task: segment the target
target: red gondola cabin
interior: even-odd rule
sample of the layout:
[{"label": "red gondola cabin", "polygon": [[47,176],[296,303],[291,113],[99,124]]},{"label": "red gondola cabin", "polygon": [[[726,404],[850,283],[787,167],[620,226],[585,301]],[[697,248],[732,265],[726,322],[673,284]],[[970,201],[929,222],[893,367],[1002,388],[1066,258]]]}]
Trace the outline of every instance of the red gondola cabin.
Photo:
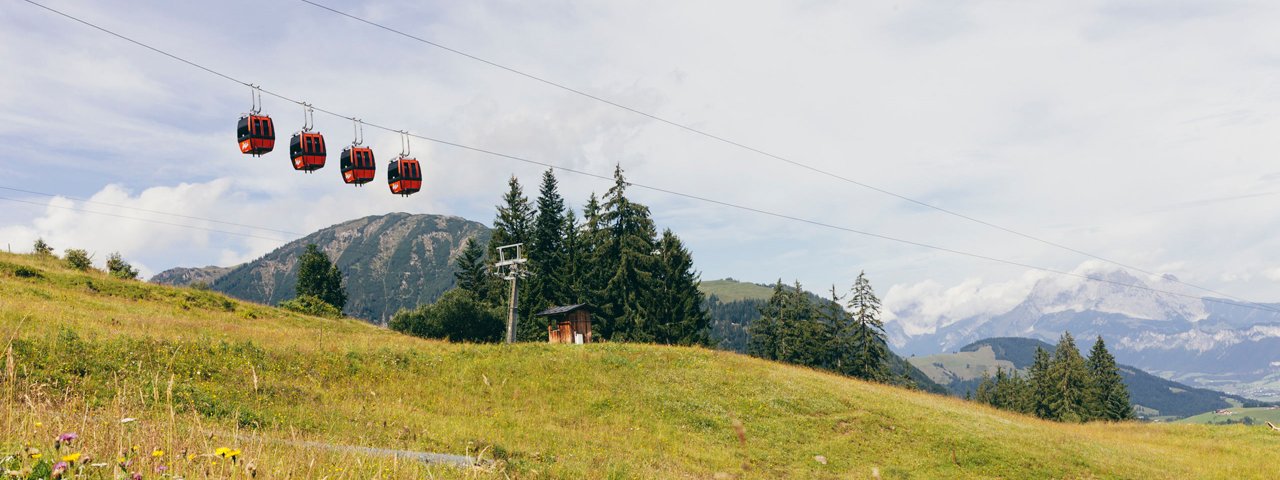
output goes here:
[{"label": "red gondola cabin", "polygon": [[325,142],[323,136],[318,133],[299,132],[294,134],[290,143],[290,154],[295,170],[310,172],[324,167],[327,155]]},{"label": "red gondola cabin", "polygon": [[401,157],[390,162],[388,169],[388,180],[391,192],[395,194],[406,196],[417,192],[421,190],[422,176],[420,164],[416,159]]},{"label": "red gondola cabin", "polygon": [[362,185],[373,180],[376,172],[376,166],[371,148],[365,147],[349,146],[342,151],[340,158],[340,166],[344,182],[348,184]]},{"label": "red gondola cabin", "polygon": [[264,115],[250,114],[241,117],[238,123],[237,134],[240,150],[245,154],[260,156],[273,150],[275,139],[275,131],[271,117]]}]

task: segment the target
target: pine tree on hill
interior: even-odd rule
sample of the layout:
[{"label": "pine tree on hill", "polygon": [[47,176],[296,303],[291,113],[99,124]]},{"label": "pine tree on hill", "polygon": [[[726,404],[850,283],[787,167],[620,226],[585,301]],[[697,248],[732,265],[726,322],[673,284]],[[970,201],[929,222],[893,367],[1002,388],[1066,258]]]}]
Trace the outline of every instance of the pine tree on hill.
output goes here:
[{"label": "pine tree on hill", "polygon": [[827,357],[826,348],[830,343],[817,307],[808,297],[800,283],[796,281],[793,287],[784,290],[784,298],[781,311],[778,317],[780,341],[778,346],[779,360],[804,366],[819,367]]},{"label": "pine tree on hill", "polygon": [[[509,188],[498,207],[488,251],[488,258],[495,262],[500,256],[498,249],[503,246],[514,244],[523,244],[526,255],[531,245],[530,239],[534,217],[534,212],[517,178],[512,176],[508,182]],[[517,312],[519,316],[517,332],[517,341],[545,340],[545,326],[528,314],[534,309],[529,293],[529,281],[521,281],[519,284]],[[495,281],[489,302],[495,305],[506,306],[509,300],[509,289],[504,282]]]},{"label": "pine tree on hill", "polygon": [[564,244],[565,202],[558,192],[557,181],[552,170],[548,169],[543,175],[537,203],[537,207],[527,248],[530,269],[534,275],[528,281],[528,304],[531,313],[553,306],[564,305],[569,301],[568,279],[561,276],[565,274],[566,253]]},{"label": "pine tree on hill", "polygon": [[489,297],[488,287],[491,283],[491,277],[488,273],[488,267],[486,261],[484,248],[473,238],[468,238],[461,253],[455,261],[456,272],[454,274],[458,288],[471,292],[476,299],[484,299]]},{"label": "pine tree on hill", "polygon": [[853,315],[853,332],[854,356],[849,374],[859,378],[876,381],[885,381],[888,377],[888,364],[889,354],[884,326],[879,317],[880,311],[880,302],[864,272],[860,272],[852,288],[848,306]]},{"label": "pine tree on hill", "polygon": [[[587,303],[599,307],[604,304],[604,287],[613,272],[611,259],[605,257],[603,253],[606,233],[601,220],[601,205],[596,194],[592,193],[583,211],[583,222],[578,240],[579,276],[579,289],[577,293],[580,302]],[[603,321],[603,312],[599,315]]]},{"label": "pine tree on hill", "polygon": [[1064,332],[1056,348],[1049,370],[1050,386],[1052,394],[1049,399],[1050,419],[1067,422],[1078,422],[1090,420],[1090,416],[1087,408],[1088,392],[1090,384],[1088,371],[1070,332]]},{"label": "pine tree on hill", "polygon": [[298,276],[295,289],[297,296],[313,296],[341,311],[346,305],[347,296],[342,283],[342,275],[335,264],[331,263],[327,255],[319,250],[315,244],[308,244],[304,252],[299,258]]},{"label": "pine tree on hill", "polygon": [[564,262],[560,276],[565,283],[566,303],[574,304],[581,303],[590,303],[587,296],[584,292],[584,286],[583,276],[585,272],[584,263],[586,254],[584,247],[580,225],[572,208],[567,208],[562,228],[564,241]]},{"label": "pine tree on hill", "polygon": [[600,218],[604,240],[596,260],[611,274],[603,292],[601,334],[604,338],[633,341],[653,341],[654,318],[648,307],[651,303],[649,296],[653,290],[656,266],[655,249],[656,228],[651,218],[648,207],[629,200],[625,195],[627,184],[619,165],[615,170],[615,184],[606,194]]},{"label": "pine tree on hill", "polygon": [[1050,405],[1050,400],[1053,391],[1051,383],[1050,372],[1052,361],[1049,353],[1037,346],[1033,362],[1028,371],[1028,397],[1026,401],[1030,413],[1040,418],[1052,418],[1052,413]]},{"label": "pine tree on hill", "polygon": [[659,267],[655,284],[657,289],[652,310],[657,317],[659,327],[655,333],[655,341],[659,343],[685,345],[705,345],[709,343],[708,328],[710,321],[709,315],[703,308],[705,296],[698,288],[700,281],[699,275],[694,269],[692,257],[681,241],[670,229],[665,229],[658,244]]},{"label": "pine tree on hill", "polygon": [[1103,338],[1099,335],[1086,362],[1090,381],[1090,392],[1089,405],[1093,418],[1113,421],[1128,420],[1134,417],[1129,394],[1114,358],[1107,350]]},{"label": "pine tree on hill", "polygon": [[749,338],[747,351],[749,355],[768,360],[779,360],[779,346],[780,330],[779,319],[786,301],[785,292],[781,279],[774,284],[772,295],[759,309],[761,317],[751,324],[748,329]]},{"label": "pine tree on hill", "polygon": [[836,287],[832,284],[831,291],[831,298],[823,310],[823,321],[825,326],[829,331],[828,337],[830,341],[827,360],[828,368],[841,374],[850,375],[850,370],[855,361],[854,322],[852,316],[841,304],[842,297],[837,294]]}]

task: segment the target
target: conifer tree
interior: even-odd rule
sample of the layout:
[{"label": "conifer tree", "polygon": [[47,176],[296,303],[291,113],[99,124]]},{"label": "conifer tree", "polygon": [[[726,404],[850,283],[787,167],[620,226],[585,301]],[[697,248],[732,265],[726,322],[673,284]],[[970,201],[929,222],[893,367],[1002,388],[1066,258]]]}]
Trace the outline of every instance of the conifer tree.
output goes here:
[{"label": "conifer tree", "polygon": [[849,376],[851,367],[854,363],[856,346],[854,340],[854,324],[852,315],[840,304],[842,297],[837,294],[836,287],[832,284],[831,291],[831,299],[825,304],[823,320],[829,332],[828,336],[830,343],[827,349],[827,369]]},{"label": "conifer tree", "polygon": [[[578,256],[580,263],[579,276],[580,280],[579,301],[599,307],[604,304],[604,288],[613,271],[611,258],[607,258],[603,253],[606,233],[601,218],[601,205],[596,194],[592,193],[583,211],[583,222],[578,240]],[[603,321],[604,313],[599,315]]]},{"label": "conifer tree", "polygon": [[1092,418],[1103,420],[1116,421],[1133,419],[1133,412],[1129,395],[1114,358],[1107,350],[1103,338],[1099,335],[1086,362],[1090,380],[1089,403]]},{"label": "conifer tree", "polygon": [[1048,407],[1051,419],[1067,422],[1078,422],[1090,420],[1086,404],[1088,398],[1089,376],[1084,361],[1069,332],[1064,332],[1056,348],[1049,370],[1051,394]]},{"label": "conifer tree", "polygon": [[768,360],[779,360],[779,348],[780,330],[779,319],[786,301],[786,293],[782,282],[779,278],[773,287],[773,291],[770,297],[759,309],[761,317],[749,325],[748,330],[749,337],[747,351],[749,355]]},{"label": "conifer tree", "polygon": [[339,310],[343,309],[346,303],[347,295],[342,284],[342,275],[335,264],[331,263],[327,255],[314,244],[308,244],[298,261],[299,266],[297,280],[295,287],[296,295],[300,297],[307,296],[315,297]]},{"label": "conifer tree", "polygon": [[793,287],[785,290],[781,311],[778,316],[779,341],[778,350],[778,360],[795,364],[814,367],[820,367],[826,357],[826,347],[831,343],[826,335],[827,331],[822,324],[821,315],[816,306],[808,297],[798,280]]},{"label": "conifer tree", "polygon": [[705,296],[699,289],[700,275],[694,270],[692,256],[678,237],[669,229],[665,229],[658,244],[658,267],[656,273],[654,304],[652,310],[658,320],[658,327],[654,334],[656,343],[690,345],[705,345],[709,343],[709,314],[704,310]]},{"label": "conifer tree", "polygon": [[879,318],[880,304],[864,272],[861,272],[853,285],[848,306],[853,316],[853,330],[854,357],[850,370],[852,376],[868,380],[882,381],[888,378],[887,364],[889,355],[883,323]]},{"label": "conifer tree", "polygon": [[516,177],[512,176],[508,181],[509,191],[503,195],[502,204],[498,205],[492,236],[489,245],[489,258],[498,258],[496,252],[497,248],[502,246],[519,243],[525,243],[527,248],[534,217],[534,213],[528,199],[523,192],[523,188]]},{"label": "conifer tree", "polygon": [[1052,363],[1050,354],[1042,348],[1037,347],[1033,362],[1028,371],[1028,397],[1027,402],[1030,413],[1038,417],[1047,419],[1051,418],[1050,399],[1052,392],[1050,369]]},{"label": "conifer tree", "polygon": [[595,258],[610,276],[603,291],[601,308],[604,312],[601,333],[604,338],[644,342],[654,340],[654,313],[647,308],[653,303],[650,297],[655,283],[653,273],[656,268],[655,249],[656,228],[651,218],[648,207],[630,200],[624,195],[627,185],[621,167],[617,166],[614,173],[615,183],[606,194],[600,217],[603,239],[599,254]]},{"label": "conifer tree", "polygon": [[[534,217],[534,212],[517,178],[513,175],[508,182],[509,188],[498,207],[488,251],[488,259],[500,259],[498,249],[503,246],[514,244],[524,244],[524,252],[528,252]],[[529,281],[521,281],[519,284],[517,312],[519,319],[517,331],[517,341],[545,340],[545,327],[529,315],[533,308],[529,293]],[[500,287],[496,279],[490,300],[494,305],[506,306],[509,299],[509,289]]]},{"label": "conifer tree", "polygon": [[564,243],[565,203],[558,191],[558,184],[552,170],[548,169],[543,175],[537,203],[537,208],[527,248],[530,269],[534,275],[528,281],[528,303],[522,302],[529,306],[531,313],[553,306],[566,304],[569,300],[568,279],[563,277],[565,273],[566,252]]},{"label": "conifer tree", "polygon": [[560,277],[565,281],[566,294],[567,298],[566,303],[590,303],[584,291],[585,286],[583,281],[585,256],[582,234],[580,230],[582,227],[577,220],[574,209],[567,208],[563,227],[564,247],[564,263]]},{"label": "conifer tree", "polygon": [[484,248],[473,237],[467,239],[461,253],[457,258],[454,265],[456,270],[454,274],[457,287],[472,293],[476,299],[482,300],[489,297],[488,288],[491,282],[486,261]]}]

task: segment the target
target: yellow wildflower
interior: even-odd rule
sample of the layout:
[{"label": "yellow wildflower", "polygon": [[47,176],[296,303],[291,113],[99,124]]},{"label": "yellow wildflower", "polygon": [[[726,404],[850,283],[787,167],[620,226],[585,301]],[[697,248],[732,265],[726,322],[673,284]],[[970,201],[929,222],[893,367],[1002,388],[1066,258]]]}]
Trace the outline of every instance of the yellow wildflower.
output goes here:
[{"label": "yellow wildflower", "polygon": [[151,454],[152,457],[161,457],[165,455],[164,451],[160,449],[155,449]]},{"label": "yellow wildflower", "polygon": [[215,455],[220,457],[224,457],[224,459],[227,455],[227,454],[232,450],[226,447],[220,447],[215,450]]},{"label": "yellow wildflower", "polygon": [[36,422],[35,425],[36,428],[40,428],[43,427],[43,423],[41,422]]},{"label": "yellow wildflower", "polygon": [[195,459],[197,455],[193,454],[188,454],[187,456],[187,460],[190,461]]},{"label": "yellow wildflower", "polygon": [[40,453],[32,453],[34,454],[30,454],[30,458],[39,460],[38,459],[42,458],[43,455]]},{"label": "yellow wildflower", "polygon": [[229,458],[235,459],[237,457],[242,453],[240,449],[235,449],[229,451],[226,456]]},{"label": "yellow wildflower", "polygon": [[69,463],[73,463],[77,461],[81,458],[81,453],[74,453],[62,457],[61,460]]}]

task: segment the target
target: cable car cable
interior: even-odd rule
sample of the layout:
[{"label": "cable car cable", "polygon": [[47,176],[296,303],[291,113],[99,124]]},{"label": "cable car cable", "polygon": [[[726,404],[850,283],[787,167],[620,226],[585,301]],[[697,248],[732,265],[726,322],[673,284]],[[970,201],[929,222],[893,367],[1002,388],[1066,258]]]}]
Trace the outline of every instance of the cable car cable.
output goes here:
[{"label": "cable car cable", "polygon": [[[1008,260],[855,229],[804,218],[676,191],[627,181],[627,185],[639,188],[769,216],[847,232],[983,260],[1092,281],[1205,301],[1279,313],[1280,309],[1181,282],[1177,282],[1226,297],[1236,302],[1215,298],[1203,297],[1160,289],[1144,285],[1132,284]],[[219,72],[62,12],[43,5],[32,0],[24,1],[158,53],[239,84],[253,88],[273,97],[300,105],[304,103]],[[485,154],[609,181],[614,177],[574,169],[530,159],[417,134],[407,134],[411,137]],[[317,111],[393,133],[400,133],[400,130],[365,121],[318,107],[311,106]],[[1137,268],[1133,269],[1154,276],[1154,274]],[[1122,263],[1110,262],[1123,267]]]},{"label": "cable car cable", "polygon": [[[386,31],[508,72],[577,95],[596,101],[723,143],[807,170],[930,209],[1043,244],[1152,276],[1159,275],[1154,272],[1019,231],[885,189],[752,146],[605,98],[568,85],[532,74],[392,27],[309,0],[297,0],[301,2]],[[1244,302],[1248,301],[1225,293],[1177,279],[1172,279],[1177,283],[1210,293]]]}]

